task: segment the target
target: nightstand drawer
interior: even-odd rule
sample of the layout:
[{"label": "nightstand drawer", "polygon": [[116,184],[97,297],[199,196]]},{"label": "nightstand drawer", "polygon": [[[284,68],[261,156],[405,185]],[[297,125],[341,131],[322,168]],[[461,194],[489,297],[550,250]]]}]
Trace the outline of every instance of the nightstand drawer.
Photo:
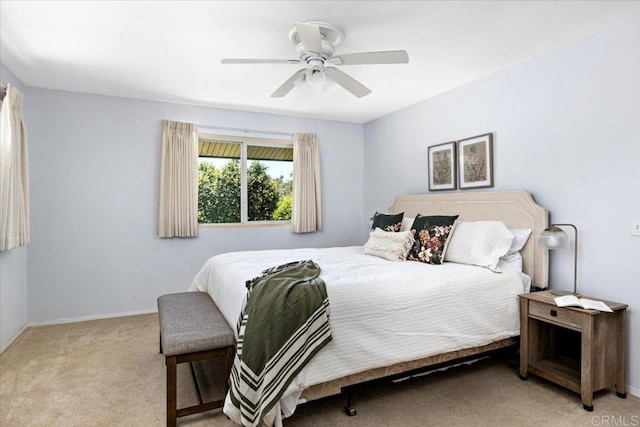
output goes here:
[{"label": "nightstand drawer", "polygon": [[581,313],[554,305],[547,304],[535,301],[529,301],[529,315],[542,319],[548,320],[554,323],[557,323],[571,327],[575,329],[581,329],[583,317]]}]

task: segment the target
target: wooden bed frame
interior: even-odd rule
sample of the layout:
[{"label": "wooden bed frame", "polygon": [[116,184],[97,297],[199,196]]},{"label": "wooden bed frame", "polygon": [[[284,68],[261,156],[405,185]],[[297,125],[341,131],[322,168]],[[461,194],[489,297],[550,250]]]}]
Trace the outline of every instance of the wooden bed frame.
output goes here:
[{"label": "wooden bed frame", "polygon": [[[532,277],[532,286],[543,288],[548,287],[548,258],[547,251],[537,247],[536,236],[548,226],[548,211],[536,203],[527,190],[507,191],[426,194],[422,195],[398,195],[388,212],[393,213],[405,212],[404,218],[414,217],[418,214],[425,215],[459,215],[459,220],[467,221],[494,220],[503,221],[509,228],[532,229],[531,236],[521,252],[523,259],[523,272]],[[485,345],[434,355],[420,359],[365,371],[309,387],[301,394],[301,399],[309,401],[342,393],[347,387],[366,382],[477,355],[512,346],[518,343],[518,337],[512,337]],[[347,407],[347,412],[351,415],[356,412]]]}]

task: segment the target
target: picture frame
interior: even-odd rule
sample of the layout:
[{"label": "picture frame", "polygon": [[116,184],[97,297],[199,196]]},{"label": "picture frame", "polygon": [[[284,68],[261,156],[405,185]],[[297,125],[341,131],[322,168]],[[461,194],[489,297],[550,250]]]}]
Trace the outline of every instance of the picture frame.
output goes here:
[{"label": "picture frame", "polygon": [[492,133],[488,133],[460,140],[457,142],[458,164],[458,180],[460,189],[490,188],[494,186],[493,171],[493,148]]},{"label": "picture frame", "polygon": [[456,141],[453,141],[431,146],[428,147],[428,167],[429,181],[428,185],[429,191],[455,190],[457,186],[456,157]]}]

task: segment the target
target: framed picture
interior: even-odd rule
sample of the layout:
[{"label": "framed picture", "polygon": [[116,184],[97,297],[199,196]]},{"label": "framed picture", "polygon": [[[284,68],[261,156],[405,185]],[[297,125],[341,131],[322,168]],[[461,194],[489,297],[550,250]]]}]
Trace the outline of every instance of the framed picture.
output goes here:
[{"label": "framed picture", "polygon": [[493,169],[492,146],[492,133],[476,136],[458,141],[458,155],[459,189],[485,188],[493,187]]},{"label": "framed picture", "polygon": [[450,190],[456,189],[456,142],[453,141],[428,147],[429,191]]}]

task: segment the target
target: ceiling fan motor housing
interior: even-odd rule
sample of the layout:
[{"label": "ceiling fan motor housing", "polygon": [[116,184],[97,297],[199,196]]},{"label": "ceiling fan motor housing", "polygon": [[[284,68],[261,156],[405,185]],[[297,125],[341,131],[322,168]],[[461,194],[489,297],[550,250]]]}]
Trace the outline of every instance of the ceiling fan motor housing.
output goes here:
[{"label": "ceiling fan motor housing", "polygon": [[310,65],[322,64],[333,56],[335,52],[335,47],[332,43],[328,41],[323,39],[321,40],[322,52],[317,52],[307,51],[302,43],[298,43],[296,47],[296,51],[299,58],[304,62]]},{"label": "ceiling fan motor housing", "polygon": [[[305,22],[305,24],[310,25],[317,26],[320,32],[322,39],[328,41],[334,46],[339,45],[341,41],[345,38],[345,34],[340,28],[332,24],[321,22],[311,21],[313,22]],[[299,35],[295,26],[293,26],[289,31],[288,36],[290,40],[294,45],[298,45],[302,41]]]},{"label": "ceiling fan motor housing", "polygon": [[306,50],[301,38],[296,27],[292,27],[289,31],[289,39],[296,47],[296,51],[299,58],[304,62],[310,65],[322,65],[334,55],[336,46],[343,40],[345,36],[343,31],[338,27],[334,25],[322,22],[313,22],[306,22],[307,25],[312,25],[318,27],[321,39],[321,52],[315,52]]}]

